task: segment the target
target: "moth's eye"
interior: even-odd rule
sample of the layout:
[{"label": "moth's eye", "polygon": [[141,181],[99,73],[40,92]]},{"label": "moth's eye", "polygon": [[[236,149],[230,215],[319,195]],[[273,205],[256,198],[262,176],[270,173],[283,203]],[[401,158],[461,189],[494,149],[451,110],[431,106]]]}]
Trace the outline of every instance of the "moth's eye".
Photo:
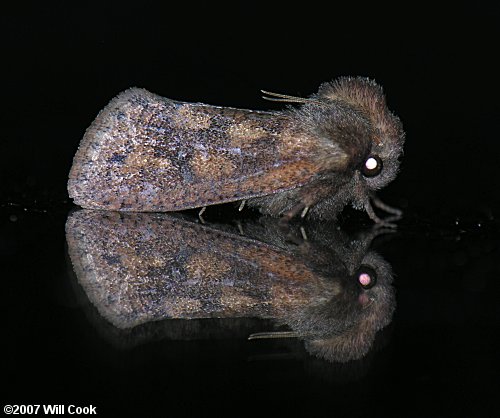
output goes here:
[{"label": "moth's eye", "polygon": [[377,175],[381,172],[383,164],[381,159],[376,155],[370,155],[366,160],[363,165],[361,169],[363,176],[368,177],[372,177]]},{"label": "moth's eye", "polygon": [[364,265],[362,265],[358,270],[356,274],[356,277],[359,283],[363,289],[369,289],[373,287],[376,283],[377,281],[377,277],[376,273],[373,269],[368,266]]}]

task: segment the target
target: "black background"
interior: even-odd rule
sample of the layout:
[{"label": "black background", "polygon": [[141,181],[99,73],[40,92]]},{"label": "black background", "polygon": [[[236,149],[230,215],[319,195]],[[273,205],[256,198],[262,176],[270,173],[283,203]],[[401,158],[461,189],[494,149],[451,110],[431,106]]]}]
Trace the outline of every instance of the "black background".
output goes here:
[{"label": "black background", "polygon": [[[500,155],[498,88],[498,10],[479,2],[442,7],[406,6],[391,8],[378,5],[289,4],[274,8],[249,2],[228,5],[108,2],[94,6],[64,2],[5,9],[1,14],[3,83],[0,182],[0,248],[2,260],[3,302],[6,312],[2,342],[7,351],[2,377],[8,388],[2,395],[5,404],[55,403],[98,406],[99,416],[116,412],[192,416],[214,412],[238,415],[248,411],[258,414],[289,413],[347,416],[494,416],[498,385],[497,364],[499,316],[497,299],[499,210],[498,159]],[[99,110],[120,91],[135,85],[170,98],[225,106],[277,110],[281,106],[261,100],[259,89],[304,96],[315,92],[320,83],[342,75],[362,75],[375,79],[384,87],[390,108],[402,118],[407,137],[401,175],[381,193],[387,202],[405,209],[398,236],[378,248],[397,273],[398,307],[387,344],[357,376],[302,355],[297,358],[264,356],[260,351],[279,352],[279,342],[250,349],[244,337],[189,342],[159,341],[130,349],[117,349],[99,335],[79,306],[70,280],[65,252],[64,222],[71,207],[66,190],[66,178],[80,138]]]}]

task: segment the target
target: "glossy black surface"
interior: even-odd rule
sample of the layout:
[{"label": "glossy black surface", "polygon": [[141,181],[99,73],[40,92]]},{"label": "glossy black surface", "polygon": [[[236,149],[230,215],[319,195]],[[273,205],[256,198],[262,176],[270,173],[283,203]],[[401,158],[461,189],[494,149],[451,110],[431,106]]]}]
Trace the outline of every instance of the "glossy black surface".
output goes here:
[{"label": "glossy black surface", "polygon": [[[2,356],[3,404],[55,404],[96,405],[99,416],[121,415],[204,416],[210,412],[234,416],[248,411],[256,415],[442,417],[492,417],[497,413],[498,367],[500,220],[498,165],[498,66],[492,58],[498,37],[498,11],[482,5],[441,10],[336,9],[329,13],[311,6],[277,12],[248,5],[226,10],[212,6],[165,9],[144,4],[108,3],[95,8],[60,3],[5,11],[2,16],[4,60],[2,159],[0,170],[0,246],[3,313]],[[118,92],[135,85],[175,99],[258,109],[281,108],[259,99],[259,88],[301,96],[313,93],[320,83],[341,75],[364,75],[374,78],[385,88],[390,108],[401,117],[407,134],[401,174],[381,195],[386,202],[405,210],[397,233],[378,238],[374,247],[393,267],[398,306],[391,324],[378,338],[376,348],[360,361],[339,366],[310,357],[298,340],[247,341],[247,335],[269,325],[256,320],[225,323],[215,320],[201,326],[200,339],[176,340],[161,337],[136,344],[122,344],[98,327],[91,311],[82,308],[81,292],[75,283],[67,254],[64,227],[71,205],[66,196],[66,179],[79,139],[99,110]],[[371,224],[365,215],[347,210],[339,222],[347,232]],[[207,209],[205,220],[229,221],[231,208]]]}]

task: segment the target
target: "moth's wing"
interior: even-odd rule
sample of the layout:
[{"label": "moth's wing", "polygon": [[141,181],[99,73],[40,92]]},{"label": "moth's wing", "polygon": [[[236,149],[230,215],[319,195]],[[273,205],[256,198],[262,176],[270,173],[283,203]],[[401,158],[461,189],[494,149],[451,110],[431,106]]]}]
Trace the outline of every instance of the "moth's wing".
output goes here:
[{"label": "moth's wing", "polygon": [[69,215],[66,227],[68,250],[77,278],[88,298],[102,316],[118,328],[130,328],[140,324],[169,318],[252,317],[275,317],[315,300],[324,293],[323,279],[302,261],[286,250],[238,235],[179,219],[166,214],[136,213],[119,214],[115,212],[80,210]]},{"label": "moth's wing", "polygon": [[163,98],[142,89],[133,88],[121,93],[104,108],[86,132],[74,159],[68,182],[68,190],[75,203],[85,208],[138,211],[172,211],[256,197],[291,189],[307,183],[319,172],[317,141],[305,135],[290,123],[289,116],[280,113],[260,112],[178,102]]}]

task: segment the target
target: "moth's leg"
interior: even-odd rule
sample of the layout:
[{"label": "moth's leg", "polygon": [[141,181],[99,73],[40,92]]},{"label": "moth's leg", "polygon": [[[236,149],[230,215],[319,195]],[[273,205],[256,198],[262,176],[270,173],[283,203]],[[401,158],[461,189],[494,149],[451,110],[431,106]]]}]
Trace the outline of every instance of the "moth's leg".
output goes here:
[{"label": "moth's leg", "polygon": [[375,206],[380,209],[388,213],[399,216],[402,216],[403,212],[399,209],[394,207],[392,207],[386,204],[379,198],[374,194],[371,194],[371,199],[374,205]]},{"label": "moth's leg", "polygon": [[374,211],[373,208],[369,202],[367,202],[366,206],[365,204],[365,209],[368,215],[374,222],[378,224],[383,222],[382,219],[377,216]]},{"label": "moth's leg", "polygon": [[309,210],[323,195],[323,188],[319,187],[313,187],[315,188],[301,190],[297,197],[299,201],[294,206],[283,214],[282,219],[284,221],[289,221],[300,213],[301,219],[305,218]]},{"label": "moth's leg", "polygon": [[236,224],[238,228],[240,235],[245,235],[241,222],[237,221],[235,221]]},{"label": "moth's leg", "polygon": [[397,228],[397,225],[393,223],[392,222],[400,219],[400,215],[397,215],[393,216],[383,219],[379,218],[375,213],[369,201],[365,204],[365,209],[369,217],[375,222],[377,227]]},{"label": "moth's leg", "polygon": [[292,208],[285,212],[282,218],[286,221],[290,220],[299,214],[302,219],[305,218],[310,208],[318,202],[327,196],[331,193],[331,188],[330,184],[326,183],[318,183],[307,187],[300,189],[295,197],[298,202]]},{"label": "moth's leg", "polygon": [[206,210],[206,206],[205,206],[199,211],[198,216],[199,218],[201,223],[204,224],[205,222],[202,216],[203,214]]},{"label": "moth's leg", "polygon": [[240,205],[238,209],[239,212],[240,210],[240,213],[243,209],[246,203],[246,200],[242,200]]},{"label": "moth's leg", "polygon": [[302,202],[300,202],[296,204],[282,215],[281,220],[282,221],[286,223],[292,219],[300,213],[305,211],[306,208],[309,208]]}]

